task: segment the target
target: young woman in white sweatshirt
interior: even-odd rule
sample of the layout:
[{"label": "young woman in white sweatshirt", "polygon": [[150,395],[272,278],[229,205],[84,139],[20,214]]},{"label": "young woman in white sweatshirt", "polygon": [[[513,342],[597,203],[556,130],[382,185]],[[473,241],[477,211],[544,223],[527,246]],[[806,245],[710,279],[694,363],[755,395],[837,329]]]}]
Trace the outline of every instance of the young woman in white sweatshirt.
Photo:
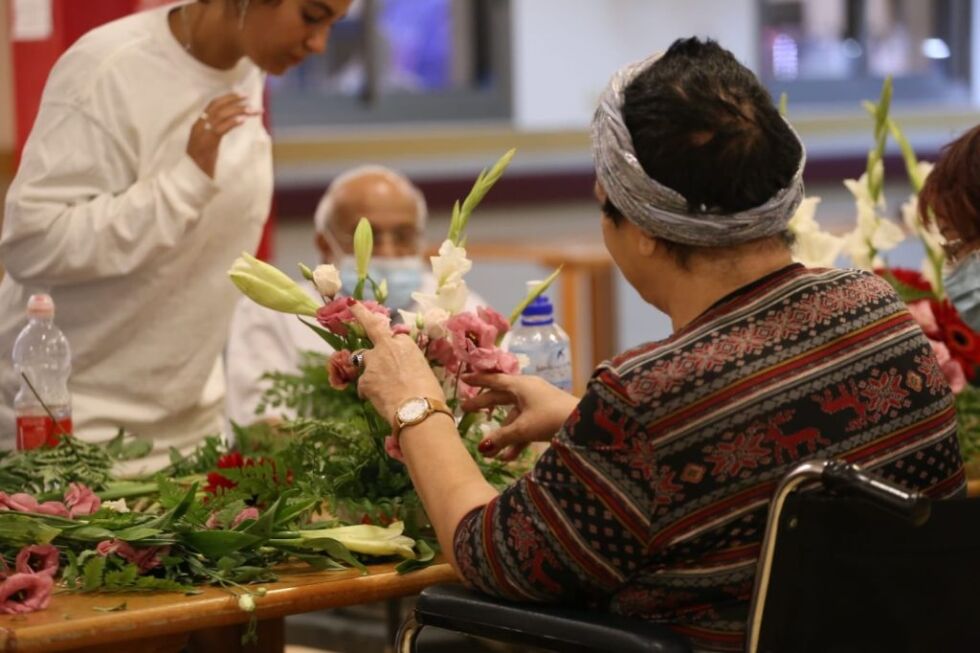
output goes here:
[{"label": "young woman in white sweatshirt", "polygon": [[219,360],[237,293],[224,274],[241,250],[254,251],[270,206],[273,180],[270,139],[261,122],[264,73],[280,74],[310,55],[324,50],[332,25],[346,13],[351,0],[202,0],[134,14],[90,31],[65,52],[51,71],[17,174],[7,194],[0,243],[0,260],[7,274],[0,284],[0,446],[14,446],[13,397],[18,385],[10,356],[14,339],[25,322],[25,305],[32,292],[50,292],[57,307],[56,322],[66,334],[73,352],[72,394],[75,435],[95,442],[113,437],[117,426],[154,441],[154,454],[140,465],[149,468],[164,466],[170,446],[188,450],[207,434],[221,431],[224,384]]}]

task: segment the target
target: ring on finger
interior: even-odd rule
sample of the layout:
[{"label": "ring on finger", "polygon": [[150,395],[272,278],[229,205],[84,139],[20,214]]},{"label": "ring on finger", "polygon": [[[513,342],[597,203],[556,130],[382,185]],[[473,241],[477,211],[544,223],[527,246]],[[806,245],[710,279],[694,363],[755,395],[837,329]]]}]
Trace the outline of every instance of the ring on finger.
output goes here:
[{"label": "ring on finger", "polygon": [[199,120],[203,121],[203,125],[204,129],[208,131],[212,131],[212,126],[209,120],[209,116],[208,116],[207,112],[202,112],[199,117]]},{"label": "ring on finger", "polygon": [[359,349],[352,353],[351,358],[351,364],[361,373],[364,369],[364,361],[365,349]]}]

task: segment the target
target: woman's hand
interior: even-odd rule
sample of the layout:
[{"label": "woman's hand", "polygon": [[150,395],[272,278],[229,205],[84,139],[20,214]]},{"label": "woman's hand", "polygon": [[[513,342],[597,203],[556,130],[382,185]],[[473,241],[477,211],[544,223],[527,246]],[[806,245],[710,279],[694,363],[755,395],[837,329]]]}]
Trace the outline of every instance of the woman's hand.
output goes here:
[{"label": "woman's hand", "polygon": [[358,394],[370,401],[380,415],[390,423],[394,420],[395,411],[405,400],[414,397],[427,397],[445,401],[444,393],[418,345],[407,335],[393,335],[386,320],[381,316],[370,312],[359,303],[355,303],[350,308],[375,347],[364,352],[362,372],[358,380]]},{"label": "woman's hand", "polygon": [[235,93],[231,93],[212,100],[193,124],[187,146],[186,152],[209,177],[214,178],[219,145],[223,136],[244,122],[247,117],[260,115],[263,110],[250,107],[247,103],[247,98]]},{"label": "woman's hand", "polygon": [[466,383],[489,390],[463,403],[462,408],[468,412],[502,406],[512,406],[502,426],[487,437],[479,446],[480,452],[489,457],[498,454],[501,459],[512,460],[531,442],[548,442],[561,427],[579,402],[578,398],[550,384],[540,377],[499,374],[475,374],[463,378]]}]

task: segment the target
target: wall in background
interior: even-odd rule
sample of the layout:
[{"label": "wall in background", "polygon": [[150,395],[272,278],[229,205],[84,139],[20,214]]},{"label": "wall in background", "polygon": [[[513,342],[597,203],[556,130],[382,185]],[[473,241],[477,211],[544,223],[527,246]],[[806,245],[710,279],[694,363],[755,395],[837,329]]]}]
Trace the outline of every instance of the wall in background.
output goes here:
[{"label": "wall in background", "polygon": [[583,129],[587,127],[599,95],[613,72],[625,63],[664,49],[677,37],[695,35],[714,38],[751,68],[756,64],[757,4],[754,0],[687,0],[680,2],[669,0],[535,0],[517,0],[511,5],[512,29],[514,124],[519,129],[538,130]]}]

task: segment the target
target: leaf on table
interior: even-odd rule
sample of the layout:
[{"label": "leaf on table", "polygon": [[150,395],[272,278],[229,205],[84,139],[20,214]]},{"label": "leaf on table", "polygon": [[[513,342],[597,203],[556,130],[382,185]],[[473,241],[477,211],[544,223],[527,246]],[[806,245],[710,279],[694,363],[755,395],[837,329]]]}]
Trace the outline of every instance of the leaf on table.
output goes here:
[{"label": "leaf on table", "polygon": [[215,531],[200,531],[183,533],[179,537],[185,544],[194,548],[207,557],[214,559],[220,559],[242,549],[253,547],[265,540],[266,538],[248,533],[237,531],[213,530]]},{"label": "leaf on table", "polygon": [[114,606],[105,607],[99,606],[93,606],[93,610],[106,613],[113,612],[118,612],[127,610],[127,603],[125,601]]}]

